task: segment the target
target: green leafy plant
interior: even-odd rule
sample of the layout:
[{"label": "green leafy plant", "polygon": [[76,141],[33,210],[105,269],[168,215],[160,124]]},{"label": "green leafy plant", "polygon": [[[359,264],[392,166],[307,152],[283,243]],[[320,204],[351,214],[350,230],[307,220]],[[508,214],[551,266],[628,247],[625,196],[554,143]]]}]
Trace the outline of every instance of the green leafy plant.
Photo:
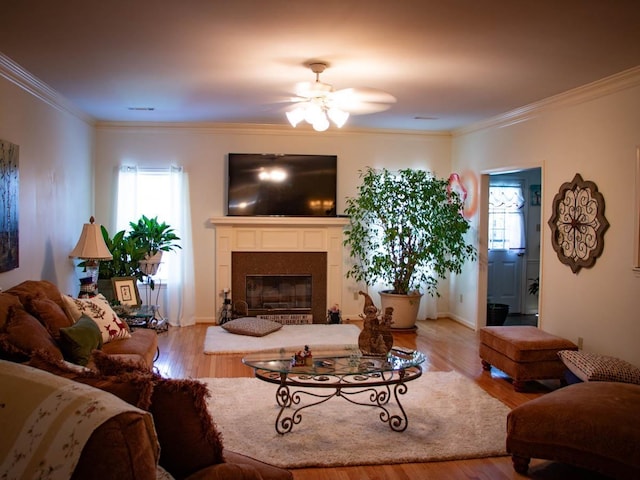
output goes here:
[{"label": "green leafy plant", "polygon": [[137,244],[124,230],[118,232],[111,238],[109,233],[106,228],[103,226],[101,227],[103,238],[107,247],[113,256],[112,260],[104,260],[100,261],[98,279],[110,279],[113,277],[122,277],[133,276],[142,281],[143,275],[139,268],[139,261],[143,259],[146,251]]},{"label": "green leafy plant", "polygon": [[438,295],[437,282],[451,272],[460,273],[465,260],[476,258],[476,248],[465,241],[465,235],[469,228],[469,223],[462,215],[463,202],[457,193],[450,191],[448,180],[437,178],[425,170],[404,169],[394,172],[384,169],[378,170],[369,167],[359,173],[362,182],[355,197],[347,198],[345,213],[351,218],[345,230],[344,245],[349,248],[354,264],[345,275],[368,285],[381,281],[392,287],[391,293],[406,294],[417,291],[424,287],[430,295]]},{"label": "green leafy plant", "polygon": [[157,217],[149,218],[143,215],[137,222],[130,222],[131,231],[130,236],[135,242],[138,247],[143,248],[148,256],[151,257],[159,251],[167,252],[182,248],[178,242],[180,239],[175,233],[174,229],[164,222],[159,222]]}]

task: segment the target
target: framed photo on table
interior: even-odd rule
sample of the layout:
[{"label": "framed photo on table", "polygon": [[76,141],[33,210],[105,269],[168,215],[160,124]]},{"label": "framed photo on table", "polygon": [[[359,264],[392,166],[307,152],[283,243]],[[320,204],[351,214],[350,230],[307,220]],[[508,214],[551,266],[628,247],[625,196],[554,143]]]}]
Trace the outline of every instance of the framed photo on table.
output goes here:
[{"label": "framed photo on table", "polygon": [[141,304],[139,292],[137,286],[137,278],[132,276],[130,277],[113,277],[112,282],[114,297],[120,304],[124,305],[137,306]]}]

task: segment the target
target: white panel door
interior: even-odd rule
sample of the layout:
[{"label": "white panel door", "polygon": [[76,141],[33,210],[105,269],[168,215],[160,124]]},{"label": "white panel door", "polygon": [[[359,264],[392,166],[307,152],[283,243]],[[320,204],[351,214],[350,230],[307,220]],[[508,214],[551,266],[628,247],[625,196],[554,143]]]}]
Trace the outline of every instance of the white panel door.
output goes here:
[{"label": "white panel door", "polygon": [[489,250],[488,259],[488,303],[500,303],[509,305],[509,313],[521,313],[522,272],[524,255],[521,253],[515,253],[509,250]]}]

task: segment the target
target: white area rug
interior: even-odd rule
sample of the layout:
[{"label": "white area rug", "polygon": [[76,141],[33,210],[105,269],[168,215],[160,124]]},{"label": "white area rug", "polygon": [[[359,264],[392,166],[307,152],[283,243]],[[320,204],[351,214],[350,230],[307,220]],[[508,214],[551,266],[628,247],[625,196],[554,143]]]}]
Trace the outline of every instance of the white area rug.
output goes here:
[{"label": "white area rug", "polygon": [[207,328],[204,350],[204,354],[225,354],[242,353],[272,349],[276,350],[283,349],[300,350],[306,345],[340,346],[345,345],[357,345],[360,329],[354,324],[312,324],[310,325],[285,325],[279,330],[262,337],[256,337],[234,334],[228,332],[220,326],[212,326]]},{"label": "white area rug", "polygon": [[353,405],[342,398],[333,398],[322,404],[303,410],[301,423],[294,426],[292,431],[282,436],[275,432],[275,421],[279,410],[275,397],[277,385],[250,378],[199,379],[207,384],[212,395],[208,405],[213,418],[222,434],[225,447],[271,464],[286,468],[316,467],[424,462],[505,455],[506,419],[509,408],[485,392],[472,381],[456,372],[425,372],[422,377],[408,384],[408,392],[400,398],[408,416],[408,428],[403,432],[395,432],[378,419],[380,410],[370,407]]}]

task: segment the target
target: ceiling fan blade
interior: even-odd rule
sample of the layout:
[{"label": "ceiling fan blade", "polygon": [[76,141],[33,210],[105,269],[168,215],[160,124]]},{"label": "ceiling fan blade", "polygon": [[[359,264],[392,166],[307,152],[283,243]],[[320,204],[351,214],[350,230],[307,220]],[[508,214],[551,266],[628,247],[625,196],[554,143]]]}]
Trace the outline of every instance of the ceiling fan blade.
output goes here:
[{"label": "ceiling fan blade", "polygon": [[384,91],[372,88],[345,88],[332,93],[332,98],[341,100],[345,97],[351,99],[350,101],[370,102],[377,103],[395,103],[396,99],[394,96]]},{"label": "ceiling fan blade", "polygon": [[370,88],[346,88],[332,93],[331,96],[332,103],[337,107],[354,115],[374,113],[386,110],[394,103],[396,102],[396,98],[392,95],[383,91]]},{"label": "ceiling fan blade", "polygon": [[375,113],[381,112],[386,110],[390,108],[392,104],[384,103],[360,102],[351,104],[347,103],[339,103],[334,105],[339,109],[354,115],[359,115]]},{"label": "ceiling fan blade", "polygon": [[301,97],[307,98],[311,98],[319,96],[324,96],[328,94],[332,91],[332,86],[328,84],[318,81],[313,82],[300,82],[296,84],[295,91],[295,95]]},{"label": "ceiling fan blade", "polygon": [[313,82],[298,82],[295,86],[294,95],[297,97],[302,97],[306,98],[310,97],[310,93],[312,89]]}]

